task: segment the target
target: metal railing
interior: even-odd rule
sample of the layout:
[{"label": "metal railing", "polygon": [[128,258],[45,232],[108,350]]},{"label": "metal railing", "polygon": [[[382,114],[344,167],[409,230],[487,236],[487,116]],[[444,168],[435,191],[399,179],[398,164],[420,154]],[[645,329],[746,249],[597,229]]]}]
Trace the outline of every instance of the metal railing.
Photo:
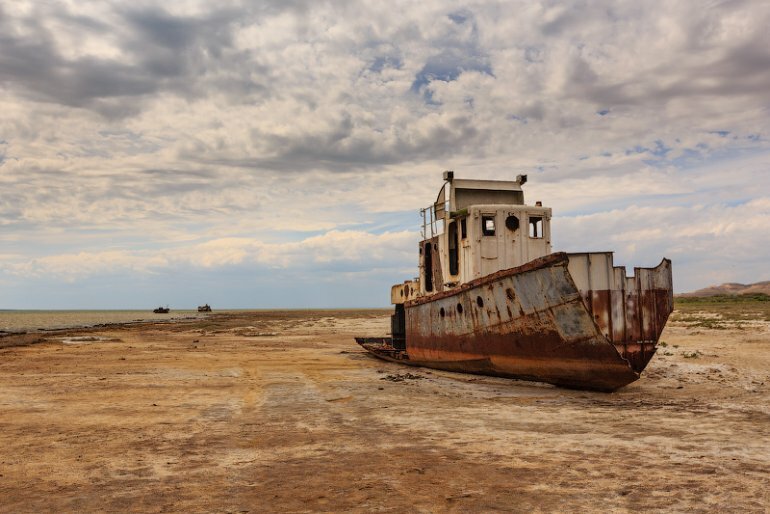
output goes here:
[{"label": "metal railing", "polygon": [[443,231],[443,219],[435,217],[435,206],[431,205],[420,209],[420,214],[422,218],[422,222],[421,235],[423,240],[431,238],[442,233]]}]

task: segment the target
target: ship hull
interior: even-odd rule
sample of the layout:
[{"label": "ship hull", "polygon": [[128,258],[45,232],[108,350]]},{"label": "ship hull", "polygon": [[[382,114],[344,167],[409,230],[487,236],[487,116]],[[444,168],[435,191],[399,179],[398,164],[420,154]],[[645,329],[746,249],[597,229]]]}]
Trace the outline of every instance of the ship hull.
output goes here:
[{"label": "ship hull", "polygon": [[[654,352],[659,335],[672,306],[670,261],[664,260],[658,268],[649,269],[649,286],[631,290],[580,291],[569,272],[569,255],[557,252],[519,267],[501,271],[465,284],[455,289],[405,303],[405,350],[397,350],[386,340],[358,338],[359,344],[378,357],[407,364],[454,371],[539,381],[572,388],[612,391],[637,380]],[[604,320],[615,320],[616,335]],[[616,330],[619,323],[624,327],[622,331]]]}]

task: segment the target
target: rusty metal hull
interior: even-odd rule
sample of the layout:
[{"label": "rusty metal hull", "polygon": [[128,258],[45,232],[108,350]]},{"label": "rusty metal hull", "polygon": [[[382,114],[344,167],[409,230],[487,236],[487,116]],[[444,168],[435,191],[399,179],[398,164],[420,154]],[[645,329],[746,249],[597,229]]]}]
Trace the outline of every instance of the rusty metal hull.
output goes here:
[{"label": "rusty metal hull", "polygon": [[[636,380],[654,353],[658,338],[672,307],[671,272],[670,261],[665,259],[657,268],[637,269],[635,279],[608,282],[610,289],[579,290],[569,271],[570,256],[564,253],[555,253],[515,268],[500,271],[449,290],[405,303],[406,349],[400,352],[383,340],[359,338],[359,344],[378,357],[413,365],[463,372],[539,381],[572,388],[612,391]],[[617,273],[619,268],[612,268],[610,259],[610,272]]]}]

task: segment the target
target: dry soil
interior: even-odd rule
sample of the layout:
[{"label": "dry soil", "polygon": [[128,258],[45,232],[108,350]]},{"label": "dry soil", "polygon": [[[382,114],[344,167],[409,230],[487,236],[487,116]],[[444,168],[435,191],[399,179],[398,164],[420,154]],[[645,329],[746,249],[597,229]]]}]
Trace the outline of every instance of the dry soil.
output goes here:
[{"label": "dry soil", "polygon": [[221,313],[202,321],[112,327],[50,334],[0,343],[0,421],[0,512],[15,512],[607,512],[767,512],[770,507],[770,321],[712,330],[672,320],[662,336],[664,343],[639,381],[612,394],[567,390],[541,384],[404,367],[376,360],[357,347],[353,335],[382,335],[389,329],[386,311]]}]

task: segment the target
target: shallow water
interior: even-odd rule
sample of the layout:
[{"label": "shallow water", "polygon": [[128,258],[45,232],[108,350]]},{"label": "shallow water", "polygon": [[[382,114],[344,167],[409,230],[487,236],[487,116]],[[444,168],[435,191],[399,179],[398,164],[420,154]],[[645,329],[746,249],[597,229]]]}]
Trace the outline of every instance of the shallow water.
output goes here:
[{"label": "shallow water", "polygon": [[9,311],[0,311],[0,333],[5,332],[13,333],[92,326],[115,323],[127,323],[139,321],[149,321],[204,317],[210,313],[201,313],[191,310],[173,310],[168,314],[156,314],[151,311],[135,310],[83,310],[79,311],[59,310],[44,311],[40,310],[13,310]]}]

